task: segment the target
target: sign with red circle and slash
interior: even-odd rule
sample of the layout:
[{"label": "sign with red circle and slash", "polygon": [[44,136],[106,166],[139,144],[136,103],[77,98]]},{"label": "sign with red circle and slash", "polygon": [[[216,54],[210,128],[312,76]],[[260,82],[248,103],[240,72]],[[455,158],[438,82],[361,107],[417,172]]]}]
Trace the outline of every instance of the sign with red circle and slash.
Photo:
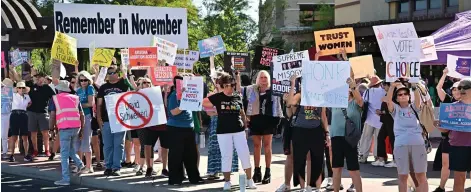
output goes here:
[{"label": "sign with red circle and slash", "polygon": [[[117,99],[115,110],[116,118],[121,125],[129,129],[137,129],[144,128],[151,121],[153,114],[153,109],[151,100],[144,94],[140,92],[126,92],[121,96]],[[128,102],[130,101],[125,98],[130,96],[135,96],[143,98],[138,98],[136,103]],[[140,119],[143,123],[136,125],[132,125],[130,119]],[[146,101],[142,103],[148,107],[140,106],[139,101]],[[120,105],[124,105],[125,112],[119,111],[123,109]],[[148,109],[144,110],[139,111],[141,109]]]}]

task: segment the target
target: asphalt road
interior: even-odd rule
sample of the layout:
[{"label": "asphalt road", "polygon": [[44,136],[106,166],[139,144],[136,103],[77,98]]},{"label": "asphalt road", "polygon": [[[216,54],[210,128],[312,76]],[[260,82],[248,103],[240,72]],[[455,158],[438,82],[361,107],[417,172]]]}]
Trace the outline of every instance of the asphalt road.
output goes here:
[{"label": "asphalt road", "polygon": [[76,185],[64,186],[58,186],[54,185],[54,182],[35,179],[19,176],[9,174],[1,173],[1,191],[6,192],[40,192],[46,191],[49,192],[59,192],[72,191],[77,192],[75,191],[86,192],[105,192],[105,190],[88,188],[86,187],[81,187]]}]

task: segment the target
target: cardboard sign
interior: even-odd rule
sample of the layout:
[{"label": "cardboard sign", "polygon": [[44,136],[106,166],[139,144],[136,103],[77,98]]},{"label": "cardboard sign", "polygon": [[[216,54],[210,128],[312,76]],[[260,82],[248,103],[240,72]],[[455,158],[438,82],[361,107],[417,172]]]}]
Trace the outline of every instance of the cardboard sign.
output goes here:
[{"label": "cardboard sign", "polygon": [[254,69],[263,69],[267,70],[270,69],[271,64],[273,60],[273,57],[277,55],[283,55],[285,50],[273,48],[260,46],[257,46],[255,51],[255,55],[253,60],[253,64],[252,64]]},{"label": "cardboard sign", "polygon": [[90,42],[95,41],[97,47],[115,48],[136,47],[145,46],[149,45],[150,37],[155,36],[166,39],[179,45],[180,48],[188,48],[188,33],[187,12],[187,8],[178,8],[147,6],[119,5],[103,4],[86,4],[64,3],[54,3],[54,21],[55,31],[59,31],[67,34],[79,40],[78,44],[78,48],[87,48]]},{"label": "cardboard sign", "polygon": [[235,71],[244,72],[250,72],[250,54],[246,52],[225,52],[224,55],[224,71],[229,72]]},{"label": "cardboard sign", "polygon": [[94,54],[92,60],[92,64],[98,64],[99,66],[108,67],[111,65],[113,57],[114,57],[115,49],[109,49],[97,48],[99,49],[95,49]]},{"label": "cardboard sign", "polygon": [[365,55],[363,56],[352,57],[350,58],[349,59],[354,76],[355,79],[366,77],[369,75],[371,76],[375,75],[374,70],[374,65],[372,55]]},{"label": "cardboard sign", "polygon": [[137,47],[133,48],[129,48],[129,57],[130,67],[134,69],[144,68],[149,67],[153,67],[157,65],[158,63],[158,58],[157,47]]},{"label": "cardboard sign", "polygon": [[409,80],[409,82],[417,83],[420,79],[420,60],[422,53],[421,44],[421,40],[417,38],[413,39],[409,38],[408,39],[404,38],[399,39],[395,38],[391,38],[386,40],[387,44],[387,51],[388,51],[386,59],[386,82],[393,82],[400,78],[405,78]]},{"label": "cardboard sign", "polygon": [[152,46],[158,47],[158,50],[159,60],[164,61],[170,65],[174,65],[174,63],[178,46],[177,44],[167,40],[157,37],[154,36]]},{"label": "cardboard sign", "polygon": [[56,31],[55,36],[51,50],[51,57],[52,59],[56,59],[64,63],[74,65],[77,60],[77,40],[74,38],[63,33]]},{"label": "cardboard sign", "polygon": [[15,67],[16,67],[25,63],[26,61],[27,63],[30,57],[28,51],[20,51],[19,49],[15,49],[15,50],[9,52],[10,60],[11,64]]},{"label": "cardboard sign", "polygon": [[420,61],[421,62],[431,61],[439,59],[438,58],[437,53],[433,36],[428,36],[426,37],[420,38],[421,40],[422,53],[423,53],[421,58]]},{"label": "cardboard sign", "polygon": [[5,56],[4,51],[1,51],[1,68],[5,68],[6,66]]},{"label": "cardboard sign", "polygon": [[203,77],[200,76],[196,77],[191,77],[185,76],[183,80],[183,86],[185,87],[185,91],[182,94],[182,96],[180,104],[180,109],[190,111],[201,111],[202,109],[203,93]]},{"label": "cardboard sign", "polygon": [[114,133],[144,128],[147,127],[164,124],[167,122],[165,108],[161,92],[161,88],[158,86],[139,90],[138,92],[127,92],[105,96],[106,109],[109,111],[108,116],[110,124],[111,132]]},{"label": "cardboard sign", "polygon": [[127,68],[129,68],[129,49],[122,49],[120,50],[121,56],[121,64],[122,64]]},{"label": "cardboard sign", "polygon": [[393,24],[387,25],[373,26],[373,28],[383,59],[385,59],[386,61],[388,51],[387,50],[388,45],[387,44],[386,40],[392,38],[418,38],[414,25],[410,22],[411,23],[407,23]]},{"label": "cardboard sign", "polygon": [[462,79],[471,76],[470,72],[471,62],[471,57],[461,57],[448,54],[447,57],[447,67],[449,71],[448,76]]},{"label": "cardboard sign", "polygon": [[95,84],[99,86],[100,86],[105,83],[106,75],[107,75],[107,71],[108,67],[101,67],[100,71],[96,79]]},{"label": "cardboard sign", "polygon": [[440,106],[440,111],[439,115],[440,127],[444,129],[455,131],[466,132],[471,132],[471,104],[457,103],[441,103]]},{"label": "cardboard sign", "polygon": [[302,66],[302,79],[301,88],[302,92],[301,97],[301,105],[304,106],[324,107],[347,108],[348,106],[348,101],[349,87],[346,82],[350,75],[350,63],[347,61],[306,61]]},{"label": "cardboard sign", "polygon": [[174,65],[177,67],[178,73],[193,73],[193,66],[199,59],[199,52],[197,51],[185,50],[178,50],[175,59]]},{"label": "cardboard sign", "polygon": [[151,76],[151,80],[152,80],[154,85],[160,85],[158,86],[167,85],[173,85],[173,77],[177,75],[177,71],[176,66],[158,66],[150,68],[151,72],[150,74]]},{"label": "cardboard sign", "polygon": [[291,76],[295,74],[300,75],[301,75],[302,63],[304,61],[308,61],[309,59],[309,55],[308,50],[304,51],[292,53],[282,55],[278,55],[273,58],[273,73],[274,77],[272,77],[278,81],[289,80]]},{"label": "cardboard sign", "polygon": [[355,53],[356,51],[355,35],[354,34],[353,28],[349,28],[331,29],[332,30],[315,31],[314,34],[317,50],[321,52],[320,54],[321,56],[330,55],[334,55],[340,53],[341,50],[346,49],[346,53]]},{"label": "cardboard sign", "polygon": [[200,58],[204,58],[220,54],[223,54],[226,50],[224,43],[221,36],[219,35],[210,38],[198,41],[198,46],[200,53]]}]

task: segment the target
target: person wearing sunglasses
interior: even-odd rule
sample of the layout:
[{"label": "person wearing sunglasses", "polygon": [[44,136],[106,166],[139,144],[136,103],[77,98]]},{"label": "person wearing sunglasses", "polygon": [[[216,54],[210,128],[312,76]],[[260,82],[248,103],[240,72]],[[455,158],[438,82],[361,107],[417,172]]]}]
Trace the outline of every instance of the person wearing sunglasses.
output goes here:
[{"label": "person wearing sunglasses", "polygon": [[[419,121],[418,117],[420,113],[421,105],[420,93],[416,83],[411,83],[411,90],[400,82],[393,82],[390,87],[387,94],[388,110],[391,114],[394,120],[394,126],[393,128],[395,136],[394,149],[393,153],[397,167],[399,183],[399,192],[406,192],[409,174],[414,174],[417,181],[417,192],[428,192],[428,183],[426,175],[427,169],[427,154],[424,137],[423,138],[424,131]],[[415,102],[411,102],[411,96],[416,98]],[[394,92],[396,95],[396,99],[394,102],[393,98]],[[412,92],[414,95],[410,96]]]},{"label": "person wearing sunglasses", "polygon": [[27,95],[27,88],[25,82],[21,81],[16,84],[16,89],[14,90],[12,104],[11,108],[12,110],[10,117],[10,127],[9,131],[8,136],[10,136],[10,141],[9,145],[11,153],[9,159],[10,163],[15,161],[14,155],[16,143],[17,139],[18,141],[18,136],[21,136],[25,153],[24,161],[32,161],[32,157],[27,152],[29,148],[28,135],[28,116],[26,111],[27,107],[31,106],[32,102],[29,95]]},{"label": "person wearing sunglasses", "polygon": [[[466,172],[471,172],[471,132],[455,131],[446,129],[439,127],[440,132],[448,133],[449,137],[449,169],[454,172],[454,179],[453,192],[464,192],[465,188]],[[466,104],[468,109],[471,107],[471,78],[467,78],[461,80],[456,88],[460,95],[460,100],[454,103]],[[466,115],[470,114],[468,110]],[[467,119],[470,119],[469,115]]]},{"label": "person wearing sunglasses", "polygon": [[244,130],[247,130],[247,124],[241,96],[235,92],[236,83],[233,77],[227,73],[223,73],[219,78],[219,83],[222,90],[221,92],[211,95],[203,100],[203,107],[210,108],[216,107],[218,116],[217,125],[217,136],[222,158],[222,170],[225,182],[223,190],[231,190],[231,185],[230,178],[233,153],[233,147],[235,146],[238,155],[242,163],[242,167],[246,173],[247,185],[249,189],[256,189],[256,185],[252,179],[251,172],[250,153],[247,142],[247,134]]}]

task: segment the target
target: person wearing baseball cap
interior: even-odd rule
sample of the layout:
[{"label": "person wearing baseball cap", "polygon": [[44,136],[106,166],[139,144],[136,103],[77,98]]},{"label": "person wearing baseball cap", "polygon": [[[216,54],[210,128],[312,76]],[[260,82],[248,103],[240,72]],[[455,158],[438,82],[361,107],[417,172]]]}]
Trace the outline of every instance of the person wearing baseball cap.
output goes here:
[{"label": "person wearing baseball cap", "polygon": [[[16,84],[13,96],[10,119],[10,128],[9,132],[10,140],[10,145],[9,145],[11,153],[9,161],[14,163],[15,159],[13,155],[15,150],[15,144],[19,136],[22,136],[23,146],[26,152],[27,152],[29,148],[28,135],[28,120],[29,118],[27,114],[26,110],[28,106],[32,105],[32,102],[30,98],[26,93],[26,86],[25,82],[21,81]],[[32,161],[32,157],[26,153],[24,159],[26,161]]]}]

